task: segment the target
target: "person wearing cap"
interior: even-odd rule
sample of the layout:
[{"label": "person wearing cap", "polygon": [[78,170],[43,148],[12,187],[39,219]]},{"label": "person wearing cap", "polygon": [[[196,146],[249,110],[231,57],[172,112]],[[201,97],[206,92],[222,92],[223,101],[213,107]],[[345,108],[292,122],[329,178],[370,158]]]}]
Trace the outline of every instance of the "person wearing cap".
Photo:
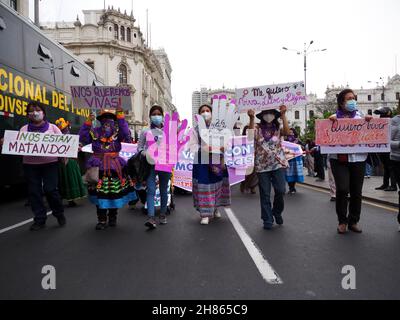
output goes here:
[{"label": "person wearing cap", "polygon": [[[225,164],[222,147],[213,147],[203,142],[200,135],[198,122],[196,122],[191,134],[189,145],[190,150],[194,153],[194,160],[192,174],[192,191],[194,207],[200,214],[200,224],[204,225],[208,225],[212,218],[218,219],[221,218],[221,214],[218,210],[219,207],[225,207],[231,205],[231,194],[228,170]],[[209,104],[204,104],[199,107],[198,113],[204,120],[208,130],[211,123],[212,117],[212,108]],[[213,148],[216,149],[212,154]]]},{"label": "person wearing cap", "polygon": [[[362,231],[358,224],[360,219],[362,199],[362,190],[368,153],[356,153],[354,154],[330,154],[329,159],[336,186],[336,211],[339,224],[336,231],[340,234],[345,234],[347,229],[360,234]],[[328,118],[332,121],[343,118],[360,119],[364,116],[358,111],[356,97],[352,89],[345,89],[340,92],[337,97],[337,112]],[[364,119],[369,122],[373,117],[367,114]],[[350,193],[350,199],[347,198]]]},{"label": "person wearing cap", "polygon": [[136,199],[136,193],[134,189],[134,183],[126,171],[126,161],[118,155],[121,150],[121,143],[128,143],[132,141],[128,124],[125,119],[123,110],[120,107],[116,110],[102,109],[97,119],[100,123],[100,127],[93,127],[92,122],[95,117],[92,113],[84,123],[79,132],[80,140],[83,144],[92,144],[93,155],[88,160],[86,165],[88,172],[94,172],[92,179],[98,183],[88,185],[88,189],[91,202],[96,205],[97,211],[98,222],[96,226],[96,230],[105,230],[108,226],[115,227],[117,223],[117,219],[118,209],[124,207],[128,202]]},{"label": "person wearing cap", "polygon": [[[171,177],[171,173],[162,171],[155,171],[155,165],[151,165],[150,173],[146,181],[147,191],[146,197],[148,218],[144,225],[150,230],[157,228],[157,223],[155,219],[155,209],[156,179],[158,175],[159,183],[159,187],[161,202],[159,220],[159,224],[163,225],[167,224],[167,216],[166,218],[168,201],[168,187]],[[158,105],[153,105],[149,111],[150,127],[143,130],[140,135],[138,145],[138,152],[145,152],[149,149],[149,144],[147,140],[147,134],[150,129],[155,140],[158,143],[162,141],[164,133],[163,130],[164,112],[162,107]]]},{"label": "person wearing cap", "polygon": [[[393,191],[397,191],[396,179],[394,171],[392,167],[392,163],[390,159],[390,152],[388,153],[379,153],[378,156],[383,165],[384,172],[383,179],[383,184],[375,189],[376,190]],[[381,107],[374,111],[374,114],[378,115],[382,118],[392,118],[392,110],[388,107]]]},{"label": "person wearing cap", "polygon": [[[53,215],[57,219],[59,226],[63,226],[67,223],[64,214],[64,209],[58,187],[58,176],[59,158],[46,156],[23,156],[24,171],[28,186],[29,202],[34,215],[34,223],[30,226],[30,230],[35,231],[42,229],[46,226],[47,214],[47,210],[43,201],[43,193],[44,193]],[[24,126],[19,130],[22,132],[34,132],[56,134],[62,134],[57,126],[49,122],[46,117],[46,112],[44,106],[36,102],[32,102],[27,105],[28,124]]]},{"label": "person wearing cap", "polygon": [[[249,129],[254,129],[255,143],[255,157],[254,162],[256,171],[258,176],[261,208],[261,217],[264,229],[271,230],[275,221],[278,226],[283,224],[282,213],[284,209],[285,179],[285,172],[289,165],[284,153],[281,143],[282,137],[289,134],[289,128],[286,116],[286,106],[282,105],[279,110],[264,110],[256,116],[260,120],[260,124],[255,124],[254,110],[249,110],[248,114],[250,118],[250,122]],[[271,184],[274,189],[274,196],[273,205],[271,205]],[[280,117],[283,123],[282,130],[279,120]]]},{"label": "person wearing cap", "polygon": [[[395,115],[391,120],[391,140],[390,142],[391,150],[390,154],[391,166],[395,175],[396,180],[399,185],[400,179],[400,115]],[[399,209],[397,219],[399,226],[399,233],[400,231],[400,190],[399,193]],[[400,111],[400,104],[397,110]]]},{"label": "person wearing cap", "polygon": [[[86,197],[87,193],[86,187],[83,183],[80,169],[78,164],[76,160],[69,158],[66,164],[61,163],[59,167],[59,185],[60,193],[62,198],[68,201],[68,207],[74,207],[77,205],[74,200],[77,200]],[[70,134],[71,127],[69,121],[67,121],[63,118],[59,118],[54,122],[63,134]]]}]

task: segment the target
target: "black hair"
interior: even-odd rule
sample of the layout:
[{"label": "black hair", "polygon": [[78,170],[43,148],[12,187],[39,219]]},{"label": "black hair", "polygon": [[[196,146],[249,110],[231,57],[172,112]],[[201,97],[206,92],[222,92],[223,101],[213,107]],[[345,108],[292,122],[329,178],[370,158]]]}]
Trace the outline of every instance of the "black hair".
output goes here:
[{"label": "black hair", "polygon": [[344,89],[338,94],[337,98],[338,110],[341,110],[343,106],[345,97],[348,93],[353,93],[353,95],[355,95],[354,91],[351,89]]},{"label": "black hair", "polygon": [[163,116],[164,114],[164,112],[162,107],[158,105],[153,105],[150,110],[149,112],[149,116],[152,116],[150,115],[154,112],[152,111],[159,110]]},{"label": "black hair", "polygon": [[46,112],[44,106],[42,104],[35,102],[31,102],[27,104],[26,109],[27,112],[30,112],[28,111],[29,109],[29,108],[33,107],[37,107],[41,109],[46,116]]},{"label": "black hair", "polygon": [[199,107],[198,112],[199,115],[200,113],[202,108],[204,107],[208,107],[212,113],[212,107],[208,104],[203,104]]}]

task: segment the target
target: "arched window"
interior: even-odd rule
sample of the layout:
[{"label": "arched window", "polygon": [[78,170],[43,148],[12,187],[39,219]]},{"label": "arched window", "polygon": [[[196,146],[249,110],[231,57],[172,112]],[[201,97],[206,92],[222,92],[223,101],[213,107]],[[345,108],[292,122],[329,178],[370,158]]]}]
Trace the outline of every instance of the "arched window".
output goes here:
[{"label": "arched window", "polygon": [[309,117],[311,120],[314,116],[314,112],[315,111],[311,110],[309,112]]},{"label": "arched window", "polygon": [[131,30],[128,26],[127,31],[127,42],[131,42],[132,41],[131,38]]},{"label": "arched window", "polygon": [[114,37],[117,41],[119,38],[119,28],[117,24],[114,24]]},{"label": "arched window", "polygon": [[121,64],[119,67],[118,71],[119,73],[119,83],[122,84],[127,84],[127,67],[125,65]]},{"label": "arched window", "polygon": [[125,41],[125,30],[124,26],[121,26],[120,30],[121,36],[121,40],[124,41]]},{"label": "arched window", "polygon": [[295,119],[298,120],[300,119],[300,112],[299,111],[295,111]]}]

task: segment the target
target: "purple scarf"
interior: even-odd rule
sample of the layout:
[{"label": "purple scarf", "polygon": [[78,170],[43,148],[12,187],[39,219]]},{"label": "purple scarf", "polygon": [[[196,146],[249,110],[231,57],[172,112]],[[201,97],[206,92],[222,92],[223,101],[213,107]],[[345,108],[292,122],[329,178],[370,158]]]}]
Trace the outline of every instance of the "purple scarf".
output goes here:
[{"label": "purple scarf", "polygon": [[39,126],[34,125],[32,122],[29,122],[28,125],[28,132],[38,132],[42,133],[46,132],[49,128],[49,122],[45,120],[44,123]]},{"label": "purple scarf", "polygon": [[265,140],[266,141],[268,142],[274,135],[277,130],[277,128],[275,124],[274,123],[268,124],[270,123],[264,123],[260,125],[262,135]]},{"label": "purple scarf", "polygon": [[357,112],[357,110],[351,112],[347,112],[340,109],[338,109],[336,113],[336,117],[339,118],[354,118],[356,116]]}]

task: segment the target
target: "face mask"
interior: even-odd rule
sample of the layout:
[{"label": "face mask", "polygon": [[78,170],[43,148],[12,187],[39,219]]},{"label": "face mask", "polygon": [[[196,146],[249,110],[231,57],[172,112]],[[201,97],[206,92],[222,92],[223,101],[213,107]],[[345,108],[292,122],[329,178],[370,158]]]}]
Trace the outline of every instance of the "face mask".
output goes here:
[{"label": "face mask", "polygon": [[204,112],[200,115],[204,118],[205,121],[209,121],[211,118],[211,113],[209,112]]},{"label": "face mask", "polygon": [[154,125],[158,126],[162,123],[163,119],[163,116],[159,115],[155,116],[151,116],[151,121]]},{"label": "face mask", "polygon": [[263,120],[267,122],[267,123],[271,123],[275,118],[275,115],[271,114],[267,114],[263,116]]},{"label": "face mask", "polygon": [[356,110],[357,110],[357,104],[356,100],[352,99],[354,100],[350,100],[346,102],[345,108],[348,112],[352,112]]},{"label": "face mask", "polygon": [[35,121],[41,121],[45,118],[44,117],[43,111],[35,111],[32,113],[30,113],[30,118]]}]

